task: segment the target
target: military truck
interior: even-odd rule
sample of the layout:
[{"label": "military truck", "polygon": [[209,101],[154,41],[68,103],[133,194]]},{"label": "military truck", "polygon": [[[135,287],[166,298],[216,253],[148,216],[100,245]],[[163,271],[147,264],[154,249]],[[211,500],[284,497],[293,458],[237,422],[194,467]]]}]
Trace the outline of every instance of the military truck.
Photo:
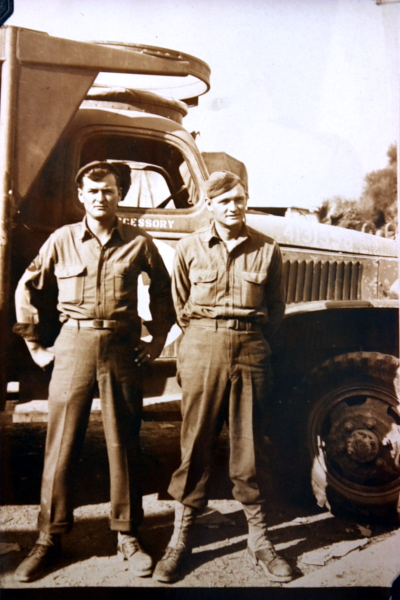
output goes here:
[{"label": "military truck", "polygon": [[[22,341],[11,333],[14,321],[13,294],[17,281],[50,233],[64,224],[81,220],[82,213],[73,178],[81,165],[97,159],[120,163],[130,181],[130,190],[119,206],[119,219],[145,228],[154,238],[170,268],[178,239],[209,222],[209,213],[205,207],[204,183],[210,171],[226,166],[246,179],[245,165],[225,154],[200,153],[193,137],[181,124],[188,110],[209,87],[210,69],[202,60],[177,51],[131,44],[76,42],[25,29],[6,26],[0,29],[1,75],[0,166],[1,188],[1,293],[2,387],[4,399],[8,382],[19,382],[19,403],[46,397],[44,374],[32,362]],[[385,512],[397,504],[400,488],[400,421],[396,383],[398,364],[398,302],[394,285],[397,278],[397,249],[394,241],[358,232],[251,211],[246,216],[249,225],[277,240],[283,251],[287,306],[284,322],[273,344],[275,380],[270,431],[280,472],[286,470],[289,487],[300,481],[312,488],[319,505],[336,510],[350,507],[360,513]],[[180,332],[176,325],[159,360],[155,363],[147,379],[146,396],[169,400],[180,397],[175,378],[175,355]],[[169,77],[180,84],[159,94],[131,84],[99,84],[101,73],[120,74],[121,78],[140,75]],[[60,324],[54,313],[48,343],[52,345]],[[144,329],[148,315],[142,302]],[[144,296],[148,281],[141,280]],[[71,277],[83,277],[77,271]]]}]

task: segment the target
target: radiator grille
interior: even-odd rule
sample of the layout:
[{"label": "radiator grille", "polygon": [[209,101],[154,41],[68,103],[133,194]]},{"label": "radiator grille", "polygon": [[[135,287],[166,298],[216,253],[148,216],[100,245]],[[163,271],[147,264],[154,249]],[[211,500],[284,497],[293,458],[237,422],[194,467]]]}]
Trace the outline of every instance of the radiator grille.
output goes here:
[{"label": "radiator grille", "polygon": [[308,301],[329,300],[357,300],[359,297],[362,268],[361,262],[341,261],[335,262],[325,261],[296,260],[284,262],[284,278],[286,286],[286,300],[288,304]]}]

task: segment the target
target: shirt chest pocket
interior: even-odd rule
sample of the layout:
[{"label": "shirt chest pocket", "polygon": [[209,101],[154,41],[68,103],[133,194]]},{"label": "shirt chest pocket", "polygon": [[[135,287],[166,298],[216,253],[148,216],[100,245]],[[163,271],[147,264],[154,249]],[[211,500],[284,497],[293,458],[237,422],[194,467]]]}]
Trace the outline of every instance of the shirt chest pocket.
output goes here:
[{"label": "shirt chest pocket", "polygon": [[130,267],[131,266],[129,262],[119,262],[112,265],[113,271],[114,298],[118,300],[128,295],[133,290],[133,286],[132,273]]},{"label": "shirt chest pocket", "polygon": [[55,273],[57,280],[59,293],[58,298],[60,303],[81,304],[83,301],[84,287],[84,283],[86,272],[86,267],[83,265],[67,265],[65,266],[57,266],[55,269]]},{"label": "shirt chest pocket", "polygon": [[264,287],[267,276],[266,272],[251,272],[241,271],[241,284],[240,288],[241,292],[241,306],[245,308],[255,308],[263,303]]},{"label": "shirt chest pocket", "polygon": [[190,271],[191,291],[191,300],[196,304],[206,306],[215,306],[216,299],[217,269],[194,269]]}]

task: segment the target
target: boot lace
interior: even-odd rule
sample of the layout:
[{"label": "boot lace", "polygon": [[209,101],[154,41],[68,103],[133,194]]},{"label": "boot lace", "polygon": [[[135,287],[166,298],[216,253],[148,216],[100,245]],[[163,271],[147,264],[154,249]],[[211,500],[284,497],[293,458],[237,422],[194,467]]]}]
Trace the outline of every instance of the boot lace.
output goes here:
[{"label": "boot lace", "polygon": [[137,539],[133,538],[128,538],[126,539],[120,543],[120,547],[124,554],[127,558],[133,556],[136,552],[140,552],[143,550],[142,549]]}]

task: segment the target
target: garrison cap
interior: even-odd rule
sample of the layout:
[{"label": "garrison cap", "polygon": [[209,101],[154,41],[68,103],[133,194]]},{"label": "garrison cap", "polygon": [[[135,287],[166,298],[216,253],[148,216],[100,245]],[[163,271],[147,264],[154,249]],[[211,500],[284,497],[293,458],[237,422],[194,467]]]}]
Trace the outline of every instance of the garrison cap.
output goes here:
[{"label": "garrison cap", "polygon": [[114,174],[118,178],[122,198],[124,198],[128,192],[131,184],[131,169],[126,163],[115,161],[92,161],[79,169],[76,175],[75,181],[79,187],[84,176],[93,169],[104,169]]},{"label": "garrison cap", "polygon": [[244,183],[240,177],[234,173],[230,171],[214,171],[210,176],[205,185],[207,198],[211,199],[232,189],[238,184],[241,184],[246,193],[246,187]]}]

